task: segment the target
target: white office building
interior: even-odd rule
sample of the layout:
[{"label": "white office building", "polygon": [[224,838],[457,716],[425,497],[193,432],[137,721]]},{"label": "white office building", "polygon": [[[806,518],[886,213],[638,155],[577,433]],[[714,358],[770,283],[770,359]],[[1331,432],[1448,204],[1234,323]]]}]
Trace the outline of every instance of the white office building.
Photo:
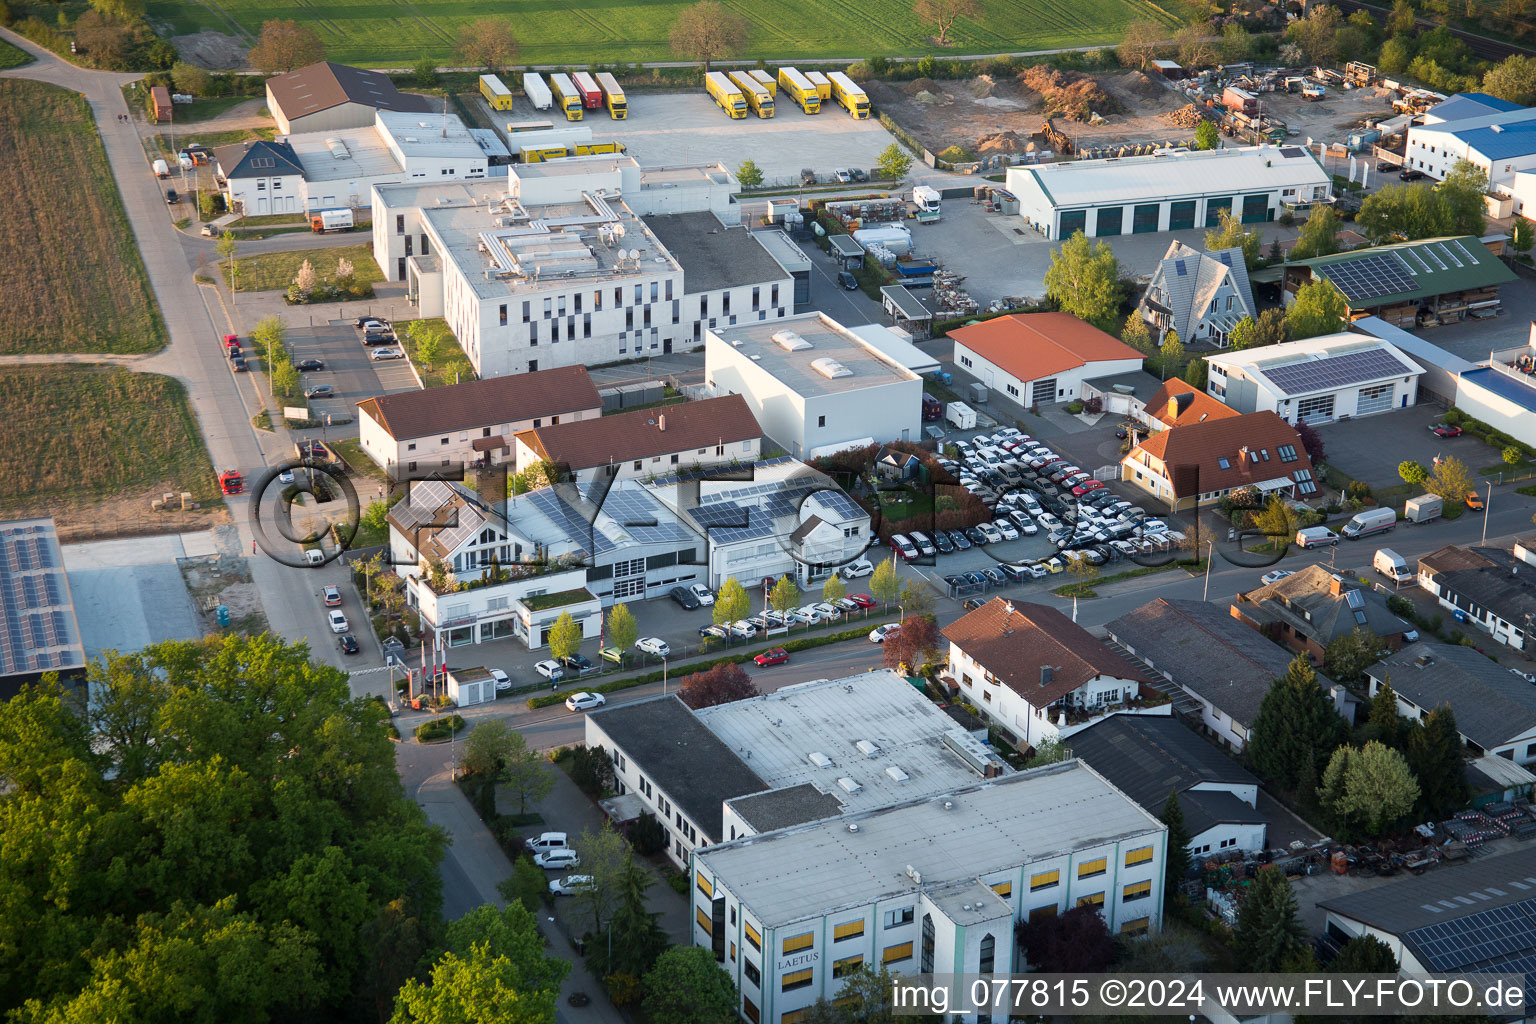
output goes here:
[{"label": "white office building", "polygon": [[1079,231],[1092,238],[1217,226],[1222,211],[1229,211],[1247,225],[1276,220],[1282,210],[1330,202],[1332,179],[1306,147],[1289,145],[1195,151],[1173,150],[1146,156],[1015,166],[1007,170],[1006,187],[1019,201],[1024,222],[1050,239],[1064,239]]},{"label": "white office building", "polygon": [[1239,413],[1273,411],[1292,424],[1302,420],[1313,425],[1341,418],[1360,417],[1415,405],[1422,368],[1388,342],[1366,335],[1348,332],[1241,351],[1226,351],[1208,356],[1208,393]]},{"label": "white office building", "polygon": [[1491,186],[1513,186],[1517,172],[1536,169],[1536,109],[1519,107],[1409,127],[1403,165],[1435,179],[1443,179],[1459,160],[1465,159],[1485,172]]},{"label": "white office building", "polygon": [[772,1024],[799,1022],[818,998],[835,999],[847,972],[865,966],[906,974],[1007,974],[1025,966],[1015,960],[1014,924],[1084,906],[1098,907],[1112,933],[1131,934],[1160,928],[1166,826],[1080,761],[1073,760],[886,807],[739,839],[693,852],[690,890],[694,944],[711,950],[738,987],[744,1019]]},{"label": "white office building", "polygon": [[766,434],[797,458],[811,458],[845,448],[895,440],[914,441],[921,438],[921,377],[890,353],[901,349],[901,339],[891,336],[888,348],[868,340],[882,327],[860,327],[856,334],[823,313],[813,312],[785,318],[776,322],[720,325],[706,332],[706,386],[714,395],[742,394]]}]

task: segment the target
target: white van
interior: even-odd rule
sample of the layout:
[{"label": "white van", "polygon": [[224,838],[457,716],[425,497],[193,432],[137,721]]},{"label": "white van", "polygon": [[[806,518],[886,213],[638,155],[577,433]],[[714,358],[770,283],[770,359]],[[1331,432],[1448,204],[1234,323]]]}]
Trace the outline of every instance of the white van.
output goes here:
[{"label": "white van", "polygon": [[1373,561],[1374,570],[1397,583],[1408,581],[1414,579],[1414,574],[1407,564],[1404,558],[1391,549],[1378,549],[1375,553]]},{"label": "white van", "polygon": [[1299,530],[1295,537],[1295,543],[1302,548],[1336,545],[1338,541],[1338,536],[1326,527],[1318,526]]},{"label": "white van", "polygon": [[910,536],[910,540],[916,547],[922,556],[935,556],[937,552],[931,540],[924,534],[915,530]]},{"label": "white van", "polygon": [[1353,517],[1343,526],[1341,533],[1344,538],[1353,540],[1371,534],[1390,531],[1396,524],[1396,513],[1394,509],[1386,507],[1361,511]]},{"label": "white van", "polygon": [[526,848],[535,853],[548,850],[560,849],[568,847],[567,832],[546,832],[535,838],[528,840]]}]

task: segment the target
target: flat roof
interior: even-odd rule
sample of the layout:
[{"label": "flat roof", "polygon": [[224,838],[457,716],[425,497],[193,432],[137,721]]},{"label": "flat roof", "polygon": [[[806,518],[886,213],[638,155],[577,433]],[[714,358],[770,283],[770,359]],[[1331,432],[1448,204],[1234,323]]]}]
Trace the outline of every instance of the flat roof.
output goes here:
[{"label": "flat roof", "polygon": [[902,285],[889,285],[881,287],[880,291],[884,299],[889,301],[902,316],[909,320],[933,320],[933,315],[915,294]]},{"label": "flat roof", "polygon": [[812,259],[782,230],[755,230],[752,235],[764,248],[789,273],[809,272],[812,265]]},{"label": "flat roof", "polygon": [[305,179],[310,182],[337,181],[351,181],[389,175],[403,175],[404,171],[375,127],[367,127],[323,132],[307,132],[287,136],[286,140],[303,165]]},{"label": "flat roof", "polygon": [[1454,376],[1465,370],[1473,369],[1475,364],[1421,337],[1374,316],[1366,316],[1353,321],[1350,326],[1353,331],[1379,338],[1390,343],[1412,359],[1427,368],[1442,370]]},{"label": "flat roof", "polygon": [[789,274],[746,227],[728,227],[711,213],[695,212],[644,217],[645,223],[666,248],[675,255],[683,269],[685,292],[698,293],[787,280]]},{"label": "flat roof", "polygon": [[1536,412],[1536,387],[1528,386],[1489,366],[1482,366],[1474,369],[1462,371],[1458,376],[1461,382],[1481,387],[1520,406],[1527,411]]},{"label": "flat roof", "polygon": [[0,522],[0,676],[80,668],[86,664],[82,640],[54,520],[47,517]]},{"label": "flat roof", "polygon": [[849,328],[851,332],[862,340],[874,346],[887,356],[913,372],[921,375],[939,370],[941,364],[937,358],[923,351],[910,341],[888,327],[877,324],[868,324]]},{"label": "flat roof", "polygon": [[[590,154],[513,165],[510,172],[519,179],[545,178],[549,179],[588,175],[605,171],[618,171],[625,167],[637,164],[633,158],[623,154]],[[529,144],[518,142],[519,147]],[[515,142],[519,136],[512,135]]]},{"label": "flat roof", "polygon": [[641,169],[640,186],[642,190],[707,185],[729,185],[732,179],[729,171],[721,164],[710,164],[661,166]]},{"label": "flat roof", "polygon": [[[776,789],[808,784],[836,798],[847,812],[866,810],[964,786],[977,779],[979,774],[944,744],[947,735],[985,755],[985,748],[908,682],[891,670],[881,669],[867,673],[788,686],[768,695],[699,710],[698,719]],[[857,785],[852,793],[841,781],[846,779]],[[819,754],[826,763],[819,768],[812,757]],[[999,769],[1006,769],[1006,763],[994,758]]]},{"label": "flat roof", "polygon": [[[1166,831],[1164,825],[1080,761],[1072,760],[889,807],[745,838],[697,851],[694,856],[736,895],[765,928],[774,928],[903,895],[969,882],[985,874],[1129,838]],[[923,878],[921,887],[906,874],[909,865]]]},{"label": "flat roof", "polygon": [[479,159],[485,155],[480,145],[460,118],[451,114],[429,114],[380,110],[375,113],[375,124],[381,132],[386,132],[406,156]]},{"label": "flat roof", "polygon": [[[810,312],[773,321],[748,323],[710,329],[708,342],[731,347],[792,390],[801,395],[839,394],[920,378],[916,374],[822,312]],[[812,364],[827,358],[849,371],[846,376],[827,377]],[[774,335],[787,333],[797,335],[806,345],[793,350],[787,349],[774,340]]]},{"label": "flat roof", "polygon": [[1009,168],[1009,176],[1030,176],[1056,208],[1097,206],[1116,202],[1163,201],[1217,194],[1241,195],[1303,185],[1330,185],[1331,178],[1303,146],[1261,146],[1200,151],[1175,150],[1152,156],[1071,161]]}]

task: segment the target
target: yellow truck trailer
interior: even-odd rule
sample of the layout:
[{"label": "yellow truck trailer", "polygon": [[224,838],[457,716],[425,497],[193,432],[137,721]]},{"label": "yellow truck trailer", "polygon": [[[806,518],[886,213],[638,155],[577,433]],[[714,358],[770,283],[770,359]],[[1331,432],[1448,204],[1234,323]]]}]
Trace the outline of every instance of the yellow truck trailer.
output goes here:
[{"label": "yellow truck trailer", "polygon": [[612,119],[622,120],[627,118],[627,98],[623,90],[613,75],[607,72],[599,72],[595,77],[603,95],[605,104]]},{"label": "yellow truck trailer", "polygon": [[479,81],[480,92],[492,110],[511,110],[513,105],[513,98],[510,90],[497,75],[488,74],[480,76]]},{"label": "yellow truck trailer", "polygon": [[755,69],[750,72],[751,76],[769,92],[770,96],[776,96],[777,84],[776,80],[770,72],[760,69]]},{"label": "yellow truck trailer", "polygon": [[835,70],[827,76],[830,82],[833,100],[848,111],[856,119],[868,119],[870,110],[869,100],[866,92],[843,73]]},{"label": "yellow truck trailer", "polygon": [[549,82],[555,105],[563,111],[568,121],[580,121],[583,117],[583,97],[568,75],[561,73],[549,74]]},{"label": "yellow truck trailer", "polygon": [[749,109],[760,118],[772,118],[775,112],[773,96],[747,72],[735,71],[728,73],[728,77],[740,90],[747,101]]},{"label": "yellow truck trailer", "polygon": [[734,84],[726,74],[717,71],[706,74],[705,83],[707,92],[724,111],[733,119],[741,119],[747,116],[748,108],[746,99],[740,88]]},{"label": "yellow truck trailer", "polygon": [[815,85],[804,75],[792,67],[781,67],[778,72],[779,83],[788,97],[807,114],[819,113],[821,101]]},{"label": "yellow truck trailer", "polygon": [[831,85],[827,75],[819,71],[806,72],[806,76],[816,88],[820,99],[827,100],[831,98]]}]

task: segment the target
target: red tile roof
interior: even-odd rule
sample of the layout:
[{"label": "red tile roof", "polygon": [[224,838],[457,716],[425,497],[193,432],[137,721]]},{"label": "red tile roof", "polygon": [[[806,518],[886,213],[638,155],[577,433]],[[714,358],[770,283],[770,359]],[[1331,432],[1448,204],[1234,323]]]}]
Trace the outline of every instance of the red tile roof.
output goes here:
[{"label": "red tile roof", "polygon": [[1143,358],[1141,353],[1097,328],[1066,313],[1014,314],[949,331],[949,336],[961,345],[1021,380],[1033,380],[1047,377],[1097,361]]},{"label": "red tile roof", "polygon": [[358,403],[359,409],[381,425],[396,441],[602,408],[603,403],[584,365],[577,365],[374,397]]},{"label": "red tile roof", "polygon": [[[1312,471],[1310,460],[1296,430],[1273,411],[1262,411],[1178,426],[1153,434],[1134,448],[1126,458],[1135,461],[1141,451],[1160,461],[1177,497],[1224,490],[1284,477],[1294,479],[1296,470]],[[1277,449],[1288,445],[1295,450],[1295,459],[1284,460]]]},{"label": "red tile roof", "polygon": [[[1101,674],[1142,683],[1147,681],[1133,666],[1053,607],[995,598],[940,631],[953,644],[1037,709],[1048,706]],[[1042,684],[1043,666],[1051,667],[1049,679]]]},{"label": "red tile roof", "polygon": [[[1241,414],[1204,392],[1196,389],[1185,381],[1175,378],[1164,383],[1147,402],[1145,407],[1148,416],[1168,426],[1186,425],[1212,419],[1236,417]],[[1170,401],[1179,398],[1179,405],[1183,407],[1176,415],[1170,407]]]},{"label": "red tile roof", "polygon": [[629,412],[527,430],[518,434],[517,439],[545,459],[575,471],[608,464],[743,442],[762,438],[761,428],[741,395],[729,395],[716,398]]}]

